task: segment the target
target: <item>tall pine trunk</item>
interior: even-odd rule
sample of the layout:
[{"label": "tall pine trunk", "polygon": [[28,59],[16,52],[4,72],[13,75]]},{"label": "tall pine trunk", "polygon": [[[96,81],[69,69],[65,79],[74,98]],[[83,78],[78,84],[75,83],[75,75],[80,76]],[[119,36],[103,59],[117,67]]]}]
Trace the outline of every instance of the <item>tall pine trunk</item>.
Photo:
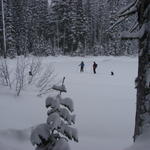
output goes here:
[{"label": "tall pine trunk", "polygon": [[145,31],[143,35],[139,40],[139,60],[137,84],[137,95],[136,114],[135,122],[134,141],[135,141],[138,136],[143,133],[143,131],[146,126],[150,126],[150,121],[149,123],[150,117],[150,29],[149,31],[150,25],[150,0],[139,0],[138,3],[138,21],[140,30],[143,26],[145,30]]},{"label": "tall pine trunk", "polygon": [[1,7],[2,13],[2,17],[3,31],[3,53],[5,59],[6,57],[6,36],[5,23],[5,17],[4,8],[4,4],[3,0],[1,0],[1,5],[2,9]]}]

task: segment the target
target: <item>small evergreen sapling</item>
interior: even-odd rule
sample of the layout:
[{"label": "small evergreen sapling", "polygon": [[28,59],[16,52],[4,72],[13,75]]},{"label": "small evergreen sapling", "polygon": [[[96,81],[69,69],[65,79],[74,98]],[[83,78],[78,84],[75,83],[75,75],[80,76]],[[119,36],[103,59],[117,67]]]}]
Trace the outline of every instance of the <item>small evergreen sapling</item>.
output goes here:
[{"label": "small evergreen sapling", "polygon": [[74,107],[73,102],[71,98],[62,98],[61,93],[63,92],[67,92],[65,87],[64,82],[65,78],[64,78],[61,86],[56,86],[55,84],[52,88],[60,93],[58,95],[53,97],[51,96],[47,97],[46,102],[46,108],[50,108],[47,113],[48,116],[47,121],[48,122],[39,125],[34,129],[33,130],[31,134],[31,141],[33,145],[36,145],[36,150],[70,150],[69,143],[68,145],[68,140],[73,140],[77,142],[78,142],[78,138],[77,131],[75,128],[71,127],[74,123],[75,125],[75,115],[70,114],[74,111]]}]

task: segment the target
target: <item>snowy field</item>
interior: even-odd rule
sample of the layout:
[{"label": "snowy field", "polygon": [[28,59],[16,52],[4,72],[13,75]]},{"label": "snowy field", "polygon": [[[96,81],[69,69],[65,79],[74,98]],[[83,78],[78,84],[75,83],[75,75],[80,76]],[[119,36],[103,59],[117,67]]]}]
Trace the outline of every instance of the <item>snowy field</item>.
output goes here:
[{"label": "snowy field", "polygon": [[[137,74],[137,57],[88,57],[84,58],[80,57],[46,57],[48,58],[43,58],[44,64],[51,63],[55,69],[58,80],[66,76],[65,84],[68,92],[62,96],[67,97],[71,97],[74,101],[76,118],[76,124],[79,134],[79,143],[70,142],[71,150],[123,150],[131,145],[134,128],[134,121],[136,101],[136,93],[134,81]],[[46,116],[47,111],[45,107],[45,101],[46,95],[41,97],[37,97],[34,90],[29,88],[24,90],[19,97],[15,96],[14,92],[5,87],[0,86],[0,150],[34,150],[34,148],[29,141],[30,131],[31,127],[46,121],[47,115]],[[85,73],[79,73],[79,65],[81,61],[85,61]],[[92,66],[94,60],[98,64],[97,73],[94,75],[92,71]],[[111,71],[114,71],[114,76],[109,75]],[[14,65],[12,61],[10,65]]]}]

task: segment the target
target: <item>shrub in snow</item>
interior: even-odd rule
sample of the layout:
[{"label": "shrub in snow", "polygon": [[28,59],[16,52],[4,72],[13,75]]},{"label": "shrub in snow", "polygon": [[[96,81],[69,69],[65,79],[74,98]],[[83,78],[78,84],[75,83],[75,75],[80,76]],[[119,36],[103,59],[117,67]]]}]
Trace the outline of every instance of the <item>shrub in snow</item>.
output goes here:
[{"label": "shrub in snow", "polygon": [[38,74],[39,74],[42,69],[40,68],[42,68],[42,64],[41,60],[37,57],[32,57],[32,59],[30,63],[29,64],[29,76],[28,83],[31,84],[35,78],[35,81]]},{"label": "shrub in snow", "polygon": [[40,96],[44,94],[46,94],[50,92],[51,89],[52,91],[52,86],[54,82],[54,80],[56,76],[54,73],[54,70],[51,65],[47,65],[49,66],[45,67],[45,71],[43,71],[43,72],[37,81],[36,86],[39,90],[38,92],[38,96]]},{"label": "shrub in snow", "polygon": [[69,143],[68,145],[68,140],[73,140],[77,142],[78,142],[78,139],[77,130],[71,126],[74,124],[75,124],[75,115],[72,115],[73,110],[74,112],[74,107],[73,102],[71,98],[62,98],[61,94],[62,92],[66,92],[66,89],[63,83],[61,86],[53,86],[53,89],[59,92],[59,94],[55,96],[52,97],[52,96],[47,97],[46,102],[46,108],[50,108],[49,109],[47,113],[48,117],[47,118],[47,122],[39,125],[34,129],[33,130],[31,134],[31,141],[33,145],[36,145],[36,150],[70,150]]},{"label": "shrub in snow", "polygon": [[19,96],[23,90],[27,89],[28,87],[33,89],[33,88],[38,92],[37,95],[41,95],[46,94],[52,90],[52,87],[55,81],[56,74],[55,76],[54,71],[54,69],[49,63],[46,67],[43,63],[38,57],[31,57],[17,56],[16,60],[16,64],[10,64],[8,59],[3,59],[5,58],[0,57],[0,85],[9,87],[13,90],[15,90],[16,95]]},{"label": "shrub in snow", "polygon": [[10,73],[9,68],[8,70],[8,65],[6,59],[3,59],[1,56],[0,59],[0,84],[1,84],[5,86],[9,86],[11,88]]},{"label": "shrub in snow", "polygon": [[26,72],[27,68],[27,63],[25,59],[23,58],[25,57],[20,56],[22,57],[18,57],[17,60],[17,62],[15,76],[15,87],[17,96],[19,96],[21,91],[22,91],[25,86],[26,82],[26,74],[27,70]]}]

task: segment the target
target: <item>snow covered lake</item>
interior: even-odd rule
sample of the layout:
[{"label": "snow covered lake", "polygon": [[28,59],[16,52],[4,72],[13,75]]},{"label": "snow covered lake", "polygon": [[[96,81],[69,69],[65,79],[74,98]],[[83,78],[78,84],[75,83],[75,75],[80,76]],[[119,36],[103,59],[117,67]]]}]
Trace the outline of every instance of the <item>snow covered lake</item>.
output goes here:
[{"label": "snow covered lake", "polygon": [[[67,93],[62,95],[65,97],[70,97],[74,100],[76,119],[76,124],[79,134],[79,143],[70,142],[71,150],[123,150],[132,144],[132,138],[134,130],[134,121],[136,101],[136,91],[134,81],[137,75],[138,62],[136,57],[64,57],[48,57],[43,59],[45,65],[51,63],[55,69],[58,79],[62,79],[64,75],[66,77],[65,84],[67,89]],[[37,97],[33,89],[25,89],[18,98],[7,87],[0,86],[0,150],[34,150],[34,149],[29,140],[30,131],[29,128],[38,124],[45,122],[47,117],[47,111],[45,107],[45,100],[46,96]],[[97,74],[93,74],[92,69],[93,60],[98,64]],[[80,73],[79,65],[83,60],[85,64],[85,72]],[[114,76],[111,76],[111,71],[114,71]]]}]

